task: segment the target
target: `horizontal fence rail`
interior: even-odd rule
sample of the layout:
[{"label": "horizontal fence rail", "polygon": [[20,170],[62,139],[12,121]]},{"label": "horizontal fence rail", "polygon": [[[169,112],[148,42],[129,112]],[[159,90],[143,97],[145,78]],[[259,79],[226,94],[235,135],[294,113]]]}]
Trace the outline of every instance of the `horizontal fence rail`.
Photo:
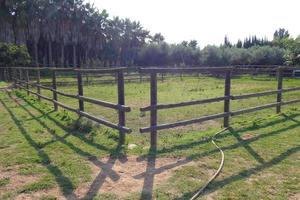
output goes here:
[{"label": "horizontal fence rail", "polygon": [[[15,86],[24,90],[29,94],[37,95],[38,99],[43,99],[52,103],[55,111],[59,107],[63,108],[98,123],[114,129],[119,130],[120,134],[119,142],[123,144],[125,137],[125,133],[130,133],[131,129],[125,126],[126,122],[125,113],[130,112],[130,107],[125,105],[125,100],[124,81],[135,81],[150,80],[150,105],[140,108],[140,112],[150,112],[150,127],[139,128],[141,133],[151,132],[151,148],[156,150],[157,142],[157,131],[204,122],[210,120],[223,118],[224,123],[223,126],[228,128],[230,116],[232,117],[265,109],[272,108],[276,108],[276,113],[281,113],[281,106],[300,103],[300,99],[296,99],[288,101],[282,101],[282,95],[287,92],[300,91],[300,87],[288,88],[283,88],[283,77],[292,75],[294,70],[298,70],[300,68],[275,66],[226,66],[224,67],[186,67],[182,68],[164,67],[139,67],[132,69],[123,67],[105,68],[74,68],[18,67],[0,68],[6,77],[12,76]],[[177,103],[161,104],[157,103],[157,83],[159,80],[164,81],[165,78],[177,76],[179,73],[181,80],[185,75],[190,76],[211,75],[224,78],[224,96],[181,102]],[[157,112],[160,110],[199,105],[212,103],[223,102],[224,111],[220,113],[202,116],[197,118],[162,124],[157,124]],[[252,74],[252,75],[265,74],[271,76],[276,76],[277,82],[277,90],[261,91],[256,93],[252,93],[235,95],[231,93],[231,84],[233,75]],[[92,83],[93,80],[96,83],[112,83],[117,84],[118,99],[118,103],[113,103],[85,96],[84,93],[84,83]],[[118,112],[118,124],[113,123],[105,119],[97,117],[85,112],[84,107],[86,102],[112,109]],[[276,99],[274,103],[235,110],[231,110],[231,103],[236,100],[244,100],[257,97],[269,96],[276,95]],[[77,94],[70,94],[57,89],[57,86],[65,84],[76,84],[78,88]],[[78,100],[78,109],[69,106],[59,102],[59,96],[62,96]],[[52,98],[42,95],[41,89],[50,91],[52,94]],[[48,80],[41,81],[41,74],[47,74]],[[113,79],[104,78],[104,80],[93,79],[89,79],[90,74],[94,78],[110,77]],[[60,82],[56,80],[61,77],[70,78],[66,81]],[[36,91],[29,90],[36,87]],[[36,78],[31,80],[32,76]]]},{"label": "horizontal fence rail", "polygon": [[[287,69],[291,70],[296,68],[279,67],[268,69],[266,68],[258,69],[231,67],[214,67],[210,68],[177,68],[173,69],[159,68],[140,68],[138,72],[150,75],[150,100],[151,104],[148,106],[140,108],[141,113],[142,112],[150,111],[150,127],[140,128],[141,133],[151,132],[151,149],[157,149],[157,131],[167,129],[194,124],[215,119],[224,118],[224,127],[229,127],[229,117],[236,116],[261,110],[276,107],[276,112],[279,113],[282,105],[287,105],[296,103],[300,103],[300,99],[291,100],[286,102],[282,101],[282,94],[285,92],[300,91],[300,87],[290,88],[282,88],[283,82],[283,71]],[[219,72],[223,74],[225,78],[224,87],[225,89],[223,97],[217,97],[176,103],[166,104],[157,104],[157,73],[169,73],[173,74],[180,73],[193,73],[197,72]],[[237,95],[232,95],[230,90],[231,88],[231,77],[233,73],[238,73],[243,71],[250,72],[255,72],[262,71],[270,73],[271,72],[277,76],[277,90],[257,92],[258,93],[253,93]],[[210,103],[221,102],[224,101],[224,112],[222,113],[214,114],[192,119],[163,124],[157,124],[157,111],[163,109],[168,109],[188,106],[205,104]],[[256,97],[266,96],[268,95],[277,95],[275,103],[233,111],[230,110],[230,103],[234,100],[241,100]]]},{"label": "horizontal fence rail", "polygon": [[[125,113],[131,111],[131,108],[125,105],[124,80],[124,71],[126,68],[95,69],[86,69],[54,68],[41,68],[11,67],[10,70],[13,70],[13,76],[12,78],[16,87],[25,90],[27,94],[31,94],[36,95],[39,99],[43,99],[52,103],[54,107],[54,110],[56,110],[60,107],[67,110],[78,114],[79,116],[84,117],[95,122],[117,130],[120,132],[119,142],[123,144],[125,140],[125,133],[129,133],[133,130],[125,126]],[[115,74],[117,86],[118,99],[118,103],[113,103],[96,99],[89,97],[83,96],[83,91],[84,93],[81,74],[84,73],[111,74]],[[60,91],[57,88],[57,73],[61,72],[71,72],[77,74],[77,78],[78,94],[71,94]],[[84,102],[90,103],[115,110],[118,112],[119,123],[116,124],[105,119],[91,115],[91,114],[84,111]],[[78,100],[79,109],[73,108],[58,101],[58,95],[64,96]],[[47,71],[51,72],[52,81],[50,86],[46,86],[41,84],[41,71]],[[51,91],[52,93],[52,98],[45,96],[41,94],[41,89]],[[34,72],[36,77],[36,81],[30,81],[29,72]],[[35,88],[38,90],[34,91],[30,90],[30,88]]]}]

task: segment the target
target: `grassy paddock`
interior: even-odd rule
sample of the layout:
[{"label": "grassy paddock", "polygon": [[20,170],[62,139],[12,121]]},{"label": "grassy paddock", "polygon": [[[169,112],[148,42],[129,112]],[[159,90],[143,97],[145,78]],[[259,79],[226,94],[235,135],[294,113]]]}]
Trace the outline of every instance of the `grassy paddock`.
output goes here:
[{"label": "grassy paddock", "polygon": [[[33,97],[27,97],[23,91],[11,92],[0,91],[0,170],[5,174],[13,173],[24,178],[35,177],[33,181],[12,187],[13,181],[8,177],[0,177],[0,199],[14,199],[25,194],[45,193],[58,187],[61,196],[70,197],[77,188],[86,183],[93,183],[94,179],[90,163],[94,163],[101,157],[111,155],[116,158],[126,155],[148,156],[149,139],[148,134],[142,135],[138,133],[138,127],[149,126],[149,113],[140,113],[139,108],[149,104],[149,83],[127,83],[125,88],[126,104],[132,107],[133,111],[127,115],[127,126],[134,129],[134,133],[127,136],[126,144],[137,144],[136,148],[128,149],[126,145],[121,148],[117,146],[118,132],[104,127],[94,125],[84,120],[78,122],[76,115],[65,111],[53,112],[51,105],[39,102]],[[223,172],[209,187],[203,199],[210,197],[216,199],[295,199],[299,198],[300,178],[300,134],[300,113],[299,104],[283,107],[283,114],[275,115],[275,109],[270,109],[240,116],[231,119],[232,129],[219,136],[217,142],[225,151],[226,160]],[[158,188],[154,187],[150,193],[141,192],[129,194],[125,199],[148,199],[152,198],[161,199],[189,199],[195,190],[204,184],[212,170],[217,168],[220,157],[219,153],[210,142],[209,137],[221,128],[222,120],[202,124],[159,132],[158,150],[155,155],[151,154],[152,158],[167,157],[185,157],[198,163],[176,169],[170,178]],[[184,77],[182,81],[176,78],[172,78],[158,84],[158,103],[168,103],[222,96],[224,92],[223,79],[209,77],[191,78]],[[223,103],[211,104],[159,111],[159,119],[160,123],[192,118],[202,115],[222,112]],[[254,77],[244,76],[232,79],[232,94],[241,94],[276,89],[276,79],[268,77]],[[84,92],[86,96],[113,102],[116,102],[117,90],[114,84],[84,86]],[[232,106],[232,110],[275,102],[275,95],[234,102]],[[86,111],[116,122],[117,118],[116,112],[86,103]],[[284,87],[299,87],[300,79],[284,79]],[[119,199],[115,194],[107,194],[99,195],[92,193],[91,198],[100,199]],[[282,95],[284,100],[290,100],[299,98],[299,93],[293,92]],[[77,101],[59,96],[59,100],[68,105],[77,106]],[[70,93],[76,93],[77,87],[61,87],[57,89]],[[149,174],[144,183],[149,182],[156,177]],[[39,199],[56,199],[46,194]],[[51,92],[42,91],[46,95],[51,97]]]}]

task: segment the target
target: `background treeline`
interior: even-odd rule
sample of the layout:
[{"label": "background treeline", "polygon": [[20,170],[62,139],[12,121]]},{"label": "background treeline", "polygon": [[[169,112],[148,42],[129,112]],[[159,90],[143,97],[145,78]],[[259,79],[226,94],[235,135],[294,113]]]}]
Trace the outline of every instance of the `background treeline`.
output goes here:
[{"label": "background treeline", "polygon": [[[138,22],[127,19],[122,19],[118,17],[110,18],[106,10],[100,11],[92,5],[81,0],[0,0],[0,7],[0,53],[0,65],[27,65],[30,63],[37,66],[80,67],[132,66],[136,65],[149,66],[196,66],[247,65],[280,65],[284,64],[291,65],[296,65],[300,63],[300,37],[292,38],[286,29],[280,29],[275,32],[272,40],[251,36],[232,44],[226,35],[224,43],[219,46],[207,46],[201,49],[196,40],[184,41],[179,44],[169,44],[164,41],[164,36],[159,33],[152,35]],[[20,61],[14,61],[17,56]]]}]

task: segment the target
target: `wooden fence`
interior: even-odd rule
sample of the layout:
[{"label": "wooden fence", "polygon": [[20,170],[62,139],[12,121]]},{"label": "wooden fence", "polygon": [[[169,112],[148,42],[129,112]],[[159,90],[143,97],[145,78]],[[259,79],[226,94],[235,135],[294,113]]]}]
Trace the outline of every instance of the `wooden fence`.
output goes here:
[{"label": "wooden fence", "polygon": [[[276,113],[281,112],[281,106],[300,102],[300,99],[283,102],[282,99],[282,92],[299,91],[300,87],[284,89],[282,88],[283,84],[283,72],[286,70],[291,70],[294,68],[287,68],[281,67],[269,69],[257,69],[233,67],[203,67],[199,68],[140,68],[139,72],[143,74],[150,74],[150,105],[139,109],[143,112],[150,111],[150,127],[142,128],[140,129],[140,133],[151,132],[151,148],[155,151],[157,144],[157,131],[167,129],[198,123],[214,119],[223,118],[223,123],[224,127],[229,127],[229,117],[235,116],[260,110],[269,108],[276,107]],[[157,74],[165,74],[167,73],[173,74],[192,73],[199,73],[222,74],[225,78],[224,86],[225,84],[224,96],[214,98],[190,101],[170,104],[157,104]],[[265,73],[277,73],[277,88],[276,90],[240,95],[231,95],[231,79],[233,73],[239,74],[242,73],[254,73],[252,72]],[[157,124],[157,114],[158,110],[176,108],[186,106],[197,105],[224,101],[224,112],[220,113],[187,120],[164,124]],[[270,104],[233,111],[230,108],[231,101],[236,100],[263,96],[277,94],[276,102]]]},{"label": "wooden fence", "polygon": [[[290,104],[299,103],[300,99],[282,102],[282,94],[285,92],[296,91],[300,91],[300,87],[290,88],[283,88],[283,77],[287,75],[296,68],[280,67],[257,67],[257,68],[241,66],[233,67],[201,67],[179,68],[155,68],[157,67],[139,68],[136,74],[141,77],[149,77],[145,79],[150,80],[150,105],[139,109],[143,112],[150,111],[150,127],[140,128],[141,133],[151,132],[151,147],[154,151],[157,146],[157,131],[167,129],[193,124],[215,119],[222,118],[224,127],[230,127],[230,117],[252,112],[264,109],[276,107],[276,113],[281,112],[281,106]],[[124,74],[129,75],[127,68],[84,69],[76,68],[37,68],[12,67],[8,68],[1,68],[4,72],[5,78],[12,77],[16,87],[23,89],[29,94],[34,94],[40,99],[44,99],[53,103],[54,111],[60,107],[76,113],[81,116],[114,129],[120,130],[120,143],[123,144],[125,139],[125,133],[130,133],[131,129],[126,127],[125,113],[130,112],[131,108],[125,105],[124,79]],[[157,99],[157,86],[158,80],[162,80],[168,75],[173,75],[179,74],[181,78],[185,74],[190,74],[198,76],[200,74],[206,74],[224,77],[224,96],[212,98],[168,104],[158,104]],[[222,113],[213,114],[191,119],[164,124],[157,124],[157,114],[158,110],[168,109],[196,105],[207,104],[217,102],[223,102],[224,104]],[[276,90],[267,91],[249,94],[235,95],[231,95],[231,80],[233,75],[242,74],[263,74],[277,76],[277,86]],[[114,81],[117,85],[118,91],[118,102],[117,104],[96,99],[84,96],[83,76],[88,74],[99,75],[114,75]],[[275,103],[232,111],[230,107],[231,101],[277,94]],[[119,123],[115,124],[104,119],[96,117],[84,111],[84,102],[91,103],[118,111],[118,117]],[[57,74],[62,72],[71,72],[76,75],[78,90],[77,94],[70,94],[57,90]],[[73,98],[78,100],[78,108],[72,108],[58,101],[58,95]],[[52,82],[46,86],[41,83],[41,72],[45,71],[50,72],[52,78]],[[41,95],[41,89],[52,91],[52,98]],[[35,76],[35,81],[30,81],[29,72]],[[29,90],[36,87],[36,91]]]},{"label": "wooden fence", "polygon": [[[130,112],[131,108],[125,105],[124,77],[124,71],[126,68],[95,69],[84,69],[76,68],[78,69],[66,68],[37,68],[13,67],[9,68],[12,72],[12,78],[16,87],[23,89],[29,94],[33,94],[37,96],[39,100],[43,99],[53,103],[54,110],[57,111],[59,106],[65,109],[77,113],[80,117],[85,117],[93,121],[111,128],[118,130],[120,135],[119,140],[119,144],[124,144],[125,138],[125,134],[131,132],[131,129],[125,126],[126,122],[125,116],[125,112]],[[116,75],[117,87],[118,99],[118,103],[113,103],[100,100],[84,96],[84,89],[83,84],[82,75],[87,73],[100,74],[106,74],[108,73]],[[77,94],[70,94],[57,90],[57,73],[61,72],[71,72],[77,74],[77,82],[78,90]],[[100,118],[92,115],[84,111],[84,102],[88,102],[97,105],[112,109],[118,111],[118,124],[115,124],[105,119]],[[78,100],[78,108],[73,108],[58,101],[58,95],[60,95]],[[42,85],[41,82],[41,72],[44,71],[50,72],[52,77],[52,82],[51,87]],[[41,94],[41,89],[47,90],[52,92],[52,98],[47,97]],[[31,74],[35,74],[36,77],[34,82],[30,81],[29,72]],[[36,88],[36,91],[29,90],[32,88]]]}]

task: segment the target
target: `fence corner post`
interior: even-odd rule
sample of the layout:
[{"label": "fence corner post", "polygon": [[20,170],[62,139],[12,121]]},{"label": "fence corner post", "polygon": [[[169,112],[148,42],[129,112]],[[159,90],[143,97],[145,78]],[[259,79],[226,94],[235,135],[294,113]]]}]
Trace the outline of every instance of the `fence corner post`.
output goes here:
[{"label": "fence corner post", "polygon": [[[124,82],[124,74],[122,70],[120,71],[118,71],[116,75],[117,80],[118,94],[118,104],[121,105],[125,105],[125,101]],[[121,110],[119,110],[118,113],[119,126],[125,126],[125,111]],[[121,130],[119,132],[119,145],[123,145],[125,142],[125,132]]]},{"label": "fence corner post", "polygon": [[[224,113],[229,113],[230,111],[230,105],[231,89],[231,80],[232,70],[227,70],[225,76],[225,92],[224,92],[226,99],[224,101]],[[229,116],[225,116],[224,118],[224,122],[223,126],[226,128],[227,127],[229,127]]]},{"label": "fence corner post", "polygon": [[277,91],[278,89],[277,96],[277,103],[278,103],[276,107],[276,112],[277,114],[281,112],[282,95],[283,77],[283,68],[279,67],[278,69],[277,67]]},{"label": "fence corner post", "polygon": [[[151,91],[150,92],[150,101],[151,106],[156,106],[157,104],[157,76],[156,72],[152,72],[154,73],[151,73],[150,82]],[[156,151],[157,147],[157,130],[155,130],[151,129],[151,149],[152,151]],[[157,111],[156,109],[152,109],[150,113],[150,122],[151,128],[156,127],[157,123]]]}]

